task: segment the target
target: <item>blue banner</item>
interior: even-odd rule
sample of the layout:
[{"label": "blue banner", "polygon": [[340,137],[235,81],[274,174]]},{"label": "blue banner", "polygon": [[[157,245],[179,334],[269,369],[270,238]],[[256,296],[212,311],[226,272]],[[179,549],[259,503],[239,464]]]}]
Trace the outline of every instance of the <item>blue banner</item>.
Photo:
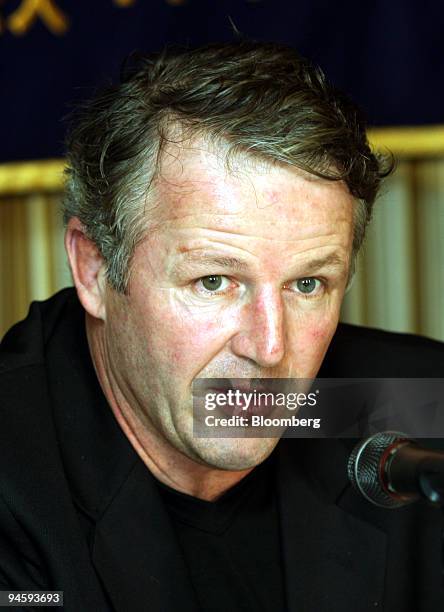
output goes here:
[{"label": "blue banner", "polygon": [[270,40],[288,43],[321,65],[333,82],[351,95],[364,109],[371,125],[411,125],[444,123],[444,10],[440,2],[419,2],[411,0],[375,0],[371,2],[315,0],[120,0],[70,1],[66,0],[4,0],[0,5],[0,108],[1,114],[0,161],[46,158],[63,155],[64,119],[75,101],[91,95],[95,85],[117,78],[122,59],[134,50],[151,51],[160,49],[165,43],[182,43],[196,45],[208,42],[234,40],[234,27],[244,36],[259,40]]}]

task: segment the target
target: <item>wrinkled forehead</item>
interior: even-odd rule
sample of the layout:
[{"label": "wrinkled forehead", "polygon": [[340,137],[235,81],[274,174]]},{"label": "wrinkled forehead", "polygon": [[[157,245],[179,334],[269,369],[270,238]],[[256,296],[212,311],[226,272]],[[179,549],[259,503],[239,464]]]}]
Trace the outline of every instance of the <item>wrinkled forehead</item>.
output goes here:
[{"label": "wrinkled forehead", "polygon": [[263,218],[270,222],[282,220],[290,220],[299,225],[331,220],[332,213],[347,220],[354,201],[343,181],[329,181],[308,173],[298,168],[240,151],[234,151],[226,141],[217,141],[201,136],[182,141],[169,141],[163,149],[155,184],[158,213],[165,219],[169,220],[202,215],[237,216],[239,221],[244,217],[258,221]]}]

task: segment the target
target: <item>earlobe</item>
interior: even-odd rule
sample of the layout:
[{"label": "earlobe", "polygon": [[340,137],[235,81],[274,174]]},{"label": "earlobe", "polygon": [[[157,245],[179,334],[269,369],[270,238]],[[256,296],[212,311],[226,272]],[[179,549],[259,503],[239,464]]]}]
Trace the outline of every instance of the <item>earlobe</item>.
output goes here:
[{"label": "earlobe", "polygon": [[99,319],[105,320],[106,265],[103,258],[94,242],[87,235],[84,226],[77,217],[73,217],[68,222],[65,235],[65,245],[74,282],[79,299],[86,311],[92,316]]}]

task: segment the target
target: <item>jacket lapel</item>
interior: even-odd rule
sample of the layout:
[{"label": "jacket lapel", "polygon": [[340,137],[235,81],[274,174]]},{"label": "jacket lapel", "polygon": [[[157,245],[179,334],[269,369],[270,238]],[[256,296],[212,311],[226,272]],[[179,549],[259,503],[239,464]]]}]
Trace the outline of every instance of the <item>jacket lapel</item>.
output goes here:
[{"label": "jacket lapel", "polygon": [[187,570],[168,515],[164,508],[155,484],[142,462],[137,461],[124,484],[96,525],[93,547],[93,562],[111,599],[116,612],[136,612],[197,611],[198,609],[191,583],[188,578]]},{"label": "jacket lapel", "polygon": [[[341,509],[342,503],[352,508],[359,502],[353,499],[354,494],[347,485],[345,466],[346,454],[341,451],[341,442],[334,440],[283,440],[278,448],[278,493],[281,521],[281,536],[287,595],[288,612],[330,612],[334,610],[367,611],[381,609],[383,596],[386,550],[386,535],[373,525],[356,518],[347,510]],[[318,468],[318,459],[323,456],[323,475]],[[325,464],[330,465],[325,474]],[[335,502],[341,497],[339,505]]]}]

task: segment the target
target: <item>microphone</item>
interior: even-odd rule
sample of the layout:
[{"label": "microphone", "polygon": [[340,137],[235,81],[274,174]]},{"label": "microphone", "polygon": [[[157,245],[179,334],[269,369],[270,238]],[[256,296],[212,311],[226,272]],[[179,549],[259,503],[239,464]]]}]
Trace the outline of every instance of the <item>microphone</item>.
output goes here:
[{"label": "microphone", "polygon": [[352,484],[367,500],[376,505],[385,508],[397,508],[415,501],[422,497],[433,503],[444,505],[444,452],[426,449],[419,446],[416,441],[409,439],[407,435],[399,432],[388,431],[375,434],[356,445],[349,458],[348,465],[348,475]]}]

